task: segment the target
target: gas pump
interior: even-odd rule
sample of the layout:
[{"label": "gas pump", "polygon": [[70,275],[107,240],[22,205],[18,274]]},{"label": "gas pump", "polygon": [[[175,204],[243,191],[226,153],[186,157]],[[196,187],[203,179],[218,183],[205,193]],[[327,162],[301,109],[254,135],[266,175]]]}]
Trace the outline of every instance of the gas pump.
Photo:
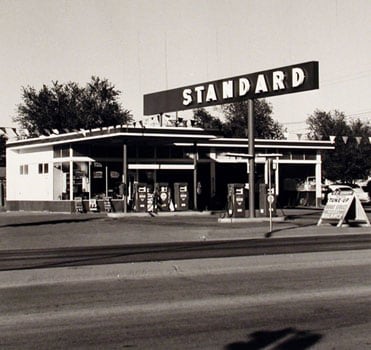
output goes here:
[{"label": "gas pump", "polygon": [[145,183],[134,183],[134,211],[139,212],[146,212],[147,210],[147,184]]},{"label": "gas pump", "polygon": [[189,201],[188,184],[186,183],[174,183],[174,206],[176,211],[188,210],[189,208]]},{"label": "gas pump", "polygon": [[228,184],[228,188],[227,209],[227,215],[230,217],[245,217],[245,185],[240,183],[231,183],[233,184]]},{"label": "gas pump", "polygon": [[157,209],[161,211],[169,211],[170,209],[171,193],[170,188],[168,183],[156,183],[155,187],[156,189],[156,199]]}]

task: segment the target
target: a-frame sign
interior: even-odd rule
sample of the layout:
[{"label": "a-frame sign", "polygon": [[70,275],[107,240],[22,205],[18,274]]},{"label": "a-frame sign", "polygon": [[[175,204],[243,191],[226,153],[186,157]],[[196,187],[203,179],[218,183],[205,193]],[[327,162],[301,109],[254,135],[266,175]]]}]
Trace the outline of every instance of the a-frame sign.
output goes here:
[{"label": "a-frame sign", "polygon": [[359,199],[355,194],[351,195],[331,194],[333,195],[329,195],[327,203],[318,222],[318,226],[322,224],[331,224],[340,227],[345,224],[349,224],[370,227],[370,222],[364,209]]}]

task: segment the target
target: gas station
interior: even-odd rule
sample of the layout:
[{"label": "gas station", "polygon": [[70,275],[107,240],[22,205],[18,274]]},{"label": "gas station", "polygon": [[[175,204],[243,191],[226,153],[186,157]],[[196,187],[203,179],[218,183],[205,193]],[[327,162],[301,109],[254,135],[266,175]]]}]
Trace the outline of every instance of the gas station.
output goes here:
[{"label": "gas station", "polygon": [[[250,217],[275,215],[275,208],[287,206],[287,182],[302,181],[309,176],[315,178],[315,190],[311,192],[310,205],[319,207],[321,203],[321,152],[335,148],[331,140],[292,140],[254,139],[253,103],[255,98],[305,91],[318,88],[318,62],[308,62],[242,76],[144,95],[144,114],[158,120],[158,124],[135,123],[87,130],[76,130],[64,133],[54,133],[34,138],[20,137],[7,141],[7,197],[6,206],[8,210],[41,210],[65,212],[107,211],[112,212],[157,212],[199,210],[224,210],[230,217]],[[218,131],[195,127],[191,124],[165,123],[164,113],[247,100],[249,104],[248,126],[249,134],[247,138],[226,138],[219,135]]]}]

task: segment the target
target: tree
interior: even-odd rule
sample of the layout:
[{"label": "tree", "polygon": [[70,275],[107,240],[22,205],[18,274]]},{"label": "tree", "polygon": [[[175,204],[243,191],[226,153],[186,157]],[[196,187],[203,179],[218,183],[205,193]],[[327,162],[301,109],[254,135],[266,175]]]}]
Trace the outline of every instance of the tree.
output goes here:
[{"label": "tree", "polygon": [[193,110],[195,122],[196,122],[196,125],[206,129],[211,129],[222,130],[223,126],[223,122],[218,118],[214,117],[207,111],[203,108],[199,108],[201,109],[197,109]]},{"label": "tree", "polygon": [[328,139],[332,136],[335,136],[335,150],[323,152],[323,173],[326,178],[333,181],[339,181],[347,183],[351,183],[356,179],[367,177],[371,169],[371,160],[369,156],[371,153],[371,147],[367,138],[371,135],[371,126],[363,123],[359,119],[347,124],[345,114],[339,111],[327,112],[317,110],[307,119],[308,131],[308,138],[317,140]]},{"label": "tree", "polygon": [[[283,126],[272,118],[272,108],[271,104],[267,103],[265,99],[259,99],[254,101],[254,111],[255,133],[255,137],[259,138],[274,139],[283,139]],[[223,111],[226,118],[226,121],[223,127],[225,136],[230,137],[245,137],[247,134],[248,122],[247,124],[248,108],[248,100],[240,102],[229,104],[223,106]]]},{"label": "tree", "polygon": [[110,126],[129,122],[132,118],[130,112],[122,107],[117,100],[120,93],[114,86],[105,79],[101,79],[93,76],[88,84],[83,88],[76,83],[72,82],[63,85],[57,82],[52,82],[51,88],[45,85],[38,91],[32,87],[22,87],[22,93],[23,103],[19,104],[17,110],[17,115],[13,120],[21,125],[21,127],[27,129],[31,135],[45,134],[45,130],[56,129],[60,131],[78,129],[90,129],[96,127]]}]

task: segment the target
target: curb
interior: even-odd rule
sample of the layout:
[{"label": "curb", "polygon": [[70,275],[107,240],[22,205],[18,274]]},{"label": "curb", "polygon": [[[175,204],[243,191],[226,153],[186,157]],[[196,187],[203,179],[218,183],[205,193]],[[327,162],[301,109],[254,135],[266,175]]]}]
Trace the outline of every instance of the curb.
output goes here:
[{"label": "curb", "polygon": [[[245,218],[236,218],[230,217],[232,218],[218,218],[218,222],[221,223],[263,223],[270,222],[270,218],[268,217]],[[281,217],[272,217],[272,222],[284,222],[286,219],[285,215]]]},{"label": "curb", "polygon": [[126,213],[120,212],[109,212],[107,213],[107,217],[113,218],[134,217],[170,217],[181,216],[185,217],[202,216],[209,216],[217,214],[215,213],[217,212],[207,211],[175,211],[171,212],[130,212]]},{"label": "curb", "polygon": [[[20,287],[78,282],[101,281],[128,280],[148,279],[182,277],[188,277],[206,274],[227,274],[245,271],[269,271],[289,265],[291,270],[305,267],[326,266],[333,263],[343,265],[348,264],[348,260],[344,255],[350,254],[357,256],[355,265],[362,265],[371,263],[371,250],[354,251],[350,250],[346,252],[340,251],[332,253],[331,263],[321,258],[328,255],[328,252],[300,253],[285,255],[270,255],[268,260],[266,255],[241,257],[209,258],[203,259],[202,264],[196,259],[153,262],[143,262],[103,265],[72,267],[51,268],[30,270],[8,271],[0,272],[0,289]],[[313,263],[313,253],[318,258]]]}]

